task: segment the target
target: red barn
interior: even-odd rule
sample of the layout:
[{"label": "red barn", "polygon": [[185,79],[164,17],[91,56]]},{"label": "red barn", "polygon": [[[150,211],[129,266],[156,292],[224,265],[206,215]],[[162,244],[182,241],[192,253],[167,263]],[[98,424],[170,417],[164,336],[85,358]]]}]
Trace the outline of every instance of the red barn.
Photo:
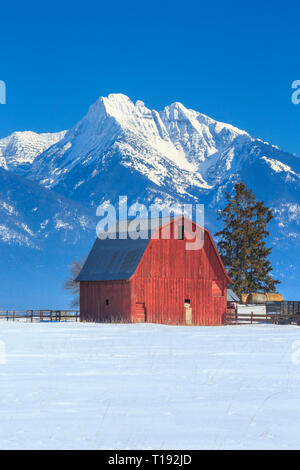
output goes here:
[{"label": "red barn", "polygon": [[[185,218],[172,219],[167,225],[158,224],[158,228],[141,232],[139,239],[124,238],[124,233],[118,228],[115,239],[97,239],[77,279],[80,283],[80,313],[82,321],[103,322],[145,322],[178,325],[192,324],[197,325],[221,325],[226,308],[227,298],[227,284],[231,282],[209,231],[203,228],[204,240],[202,249],[188,251],[185,244],[189,238],[185,230]],[[171,239],[164,239],[163,231],[170,230]],[[194,232],[197,224],[190,221]],[[174,237],[174,233],[181,234]],[[127,225],[130,221],[124,221]]]}]

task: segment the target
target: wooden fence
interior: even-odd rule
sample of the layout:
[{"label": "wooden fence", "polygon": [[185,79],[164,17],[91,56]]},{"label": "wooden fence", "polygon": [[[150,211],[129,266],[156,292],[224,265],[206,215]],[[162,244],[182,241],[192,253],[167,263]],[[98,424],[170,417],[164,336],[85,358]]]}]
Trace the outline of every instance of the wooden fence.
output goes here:
[{"label": "wooden fence", "polygon": [[283,301],[279,302],[267,302],[266,305],[266,309],[268,313],[279,313],[282,315],[295,315],[300,314],[300,301]]},{"label": "wooden fence", "polygon": [[12,321],[37,322],[61,322],[74,321],[76,322],[80,320],[80,312],[77,310],[19,310],[0,310],[0,320]]},{"label": "wooden fence", "polygon": [[247,324],[262,323],[283,325],[284,324],[295,324],[300,325],[300,314],[284,313],[275,313],[257,314],[253,312],[245,313],[237,313],[235,309],[227,309],[224,318],[224,323],[228,325]]}]

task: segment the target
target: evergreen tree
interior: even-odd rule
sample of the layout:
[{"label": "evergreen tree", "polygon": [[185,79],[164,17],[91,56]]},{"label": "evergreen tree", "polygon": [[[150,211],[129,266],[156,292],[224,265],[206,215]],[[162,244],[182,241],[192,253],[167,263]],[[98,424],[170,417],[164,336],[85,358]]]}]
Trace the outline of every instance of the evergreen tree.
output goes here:
[{"label": "evergreen tree", "polygon": [[272,249],[266,247],[265,239],[269,234],[266,227],[273,217],[272,211],[265,206],[263,201],[258,201],[253,193],[242,182],[235,184],[235,193],[233,197],[227,192],[225,193],[227,204],[223,210],[219,214],[218,219],[223,221],[225,227],[215,235],[220,238],[218,244],[218,248],[223,261],[228,270],[228,273],[234,283],[234,288],[237,294],[256,292],[276,292],[276,285],[280,283],[270,275],[272,267],[268,257]]}]

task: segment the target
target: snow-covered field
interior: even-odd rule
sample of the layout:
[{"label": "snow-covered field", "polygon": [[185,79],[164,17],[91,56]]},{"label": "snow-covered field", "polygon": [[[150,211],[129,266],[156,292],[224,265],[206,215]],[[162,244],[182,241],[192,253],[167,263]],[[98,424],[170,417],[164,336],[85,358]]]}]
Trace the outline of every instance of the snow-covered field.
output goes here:
[{"label": "snow-covered field", "polygon": [[57,324],[29,324],[0,322],[0,340],[6,344],[6,363],[0,365],[0,449],[178,449],[248,449],[277,449],[300,448],[300,362],[296,347],[300,348],[300,328],[291,326],[174,327],[148,324],[132,325]]}]

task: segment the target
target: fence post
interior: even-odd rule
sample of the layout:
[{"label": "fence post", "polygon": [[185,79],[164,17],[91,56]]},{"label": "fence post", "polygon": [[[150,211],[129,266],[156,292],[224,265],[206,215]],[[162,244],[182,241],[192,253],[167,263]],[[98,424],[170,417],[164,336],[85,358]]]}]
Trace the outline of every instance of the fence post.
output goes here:
[{"label": "fence post", "polygon": [[253,310],[251,313],[251,324],[253,324]]}]

